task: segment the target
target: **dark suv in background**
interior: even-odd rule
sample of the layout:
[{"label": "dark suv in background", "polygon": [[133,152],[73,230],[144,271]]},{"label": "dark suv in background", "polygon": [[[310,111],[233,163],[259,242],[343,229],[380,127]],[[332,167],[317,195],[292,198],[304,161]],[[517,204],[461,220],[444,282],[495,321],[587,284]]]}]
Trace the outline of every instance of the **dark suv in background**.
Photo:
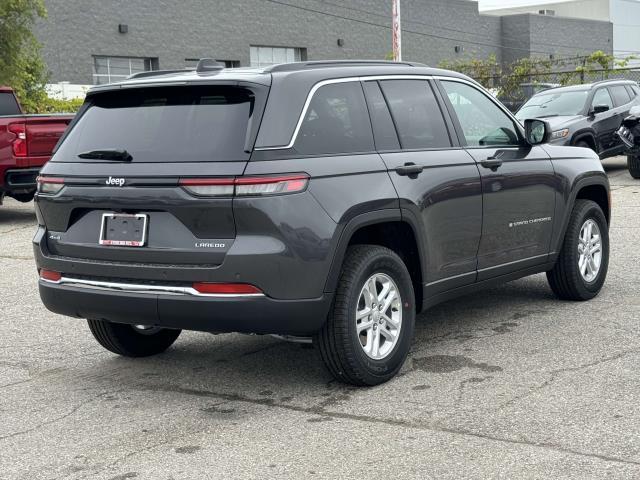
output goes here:
[{"label": "dark suv in background", "polygon": [[410,64],[377,62],[314,62],[279,65],[261,69],[225,69],[203,59],[195,72],[141,74],[123,83],[93,88],[72,126],[41,175],[36,199],[39,227],[33,242],[42,301],[53,312],[86,319],[96,340],[111,352],[133,357],[157,354],[172,345],[182,329],[212,332],[247,332],[312,338],[329,370],[340,380],[359,385],[379,384],[397,374],[409,351],[416,314],[440,302],[490,285],[545,271],[552,289],[562,299],[587,300],[597,295],[605,279],[608,262],[609,185],[598,158],[591,150],[547,145],[549,126],[542,120],[526,121],[526,132],[509,112],[475,81],[457,73]]},{"label": "dark suv in background", "polygon": [[[553,145],[570,145],[589,148],[598,153],[601,159],[607,158],[624,153],[626,147],[615,133],[621,125],[623,119],[627,117],[632,107],[640,104],[640,89],[636,82],[625,80],[608,80],[589,84],[550,89],[535,95],[521,107],[515,116],[521,121],[528,118],[543,118],[550,124],[553,131],[550,140]],[[628,168],[633,169],[631,161]]]}]

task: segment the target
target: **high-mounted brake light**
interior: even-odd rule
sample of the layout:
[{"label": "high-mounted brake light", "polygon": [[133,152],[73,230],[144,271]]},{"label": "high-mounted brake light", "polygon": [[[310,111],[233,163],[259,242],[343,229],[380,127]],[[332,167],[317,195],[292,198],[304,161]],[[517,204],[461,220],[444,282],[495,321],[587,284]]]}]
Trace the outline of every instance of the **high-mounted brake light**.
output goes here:
[{"label": "high-mounted brake light", "polygon": [[64,179],[57,177],[48,177],[39,176],[37,179],[37,192],[43,194],[47,194],[52,195],[58,193],[64,186]]},{"label": "high-mounted brake light", "polygon": [[234,295],[263,295],[262,291],[253,285],[240,283],[219,283],[197,282],[192,285],[193,289],[202,294]]},{"label": "high-mounted brake light", "polygon": [[53,282],[57,282],[61,280],[62,276],[63,275],[59,272],[51,271],[52,270],[41,269],[40,272],[40,277],[41,279]]},{"label": "high-mounted brake light", "polygon": [[27,142],[26,123],[10,123],[7,128],[9,132],[15,135],[12,145],[13,155],[17,157],[26,157],[28,154]]},{"label": "high-mounted brake light", "polygon": [[277,195],[287,194],[300,192],[306,189],[309,179],[308,174],[290,174],[292,175],[274,176],[264,176],[229,178],[185,178],[180,180],[179,184],[192,194],[202,196],[254,196]]}]

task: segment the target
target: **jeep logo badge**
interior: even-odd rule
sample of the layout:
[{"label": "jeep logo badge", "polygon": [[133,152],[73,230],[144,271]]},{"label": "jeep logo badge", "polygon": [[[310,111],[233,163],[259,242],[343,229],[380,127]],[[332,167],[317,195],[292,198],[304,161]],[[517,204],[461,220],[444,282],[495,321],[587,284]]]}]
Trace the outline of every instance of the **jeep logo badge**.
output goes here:
[{"label": "jeep logo badge", "polygon": [[125,183],[125,179],[123,178],[115,178],[110,176],[105,182],[106,185],[110,185],[122,187]]}]

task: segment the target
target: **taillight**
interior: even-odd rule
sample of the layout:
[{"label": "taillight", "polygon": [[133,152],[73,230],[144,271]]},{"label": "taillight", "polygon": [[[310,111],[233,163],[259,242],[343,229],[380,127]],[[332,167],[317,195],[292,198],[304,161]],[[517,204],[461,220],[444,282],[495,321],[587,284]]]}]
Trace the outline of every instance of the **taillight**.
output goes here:
[{"label": "taillight", "polygon": [[180,180],[179,184],[192,194],[203,196],[258,196],[277,195],[297,193],[305,190],[310,177],[306,174],[291,174],[293,175],[275,176],[265,176],[230,178],[185,178]]},{"label": "taillight", "polygon": [[56,177],[48,177],[39,176],[37,179],[37,192],[43,194],[47,194],[52,195],[58,193],[64,186],[64,179]]},{"label": "taillight", "polygon": [[253,285],[240,283],[221,283],[195,282],[191,287],[201,294],[233,295],[262,295],[262,291]]},{"label": "taillight", "polygon": [[234,192],[234,179],[232,178],[225,179],[225,178],[212,179],[200,178],[195,178],[191,179],[180,179],[179,184],[192,194],[203,196],[232,196]]},{"label": "taillight", "polygon": [[308,175],[295,175],[275,177],[242,177],[236,179],[236,195],[241,196],[266,195],[289,194],[303,191],[306,187],[309,179]]},{"label": "taillight", "polygon": [[40,269],[40,277],[41,279],[53,282],[57,282],[61,280],[62,276],[63,275],[59,272],[52,271],[44,269]]},{"label": "taillight", "polygon": [[13,155],[17,157],[26,157],[28,154],[27,144],[26,123],[12,123],[8,125],[8,131],[15,135],[15,139],[12,141],[12,145]]}]

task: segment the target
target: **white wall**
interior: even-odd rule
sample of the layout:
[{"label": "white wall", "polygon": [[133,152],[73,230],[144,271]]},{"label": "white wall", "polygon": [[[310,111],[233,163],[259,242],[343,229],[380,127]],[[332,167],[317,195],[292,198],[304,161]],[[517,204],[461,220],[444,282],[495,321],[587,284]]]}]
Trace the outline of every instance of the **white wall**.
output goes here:
[{"label": "white wall", "polygon": [[46,84],[46,90],[48,95],[53,98],[64,100],[68,100],[78,98],[84,98],[87,91],[93,85],[87,85],[71,84],[67,82],[62,82],[55,84]]},{"label": "white wall", "polygon": [[[480,0],[479,5],[481,12],[493,15],[505,15],[521,13],[538,13],[538,11],[543,9],[554,10],[556,16],[608,21],[610,17],[610,1],[614,2],[618,0],[568,0],[557,2],[548,2],[538,1],[518,2],[507,0],[499,2],[495,2]],[[492,5],[501,5],[499,8]]]},{"label": "white wall", "polygon": [[[611,0],[611,20],[614,26],[613,31],[614,53],[620,57],[624,57],[634,54],[640,58],[640,1],[624,0]],[[640,66],[640,59],[633,61],[632,66]]]}]

